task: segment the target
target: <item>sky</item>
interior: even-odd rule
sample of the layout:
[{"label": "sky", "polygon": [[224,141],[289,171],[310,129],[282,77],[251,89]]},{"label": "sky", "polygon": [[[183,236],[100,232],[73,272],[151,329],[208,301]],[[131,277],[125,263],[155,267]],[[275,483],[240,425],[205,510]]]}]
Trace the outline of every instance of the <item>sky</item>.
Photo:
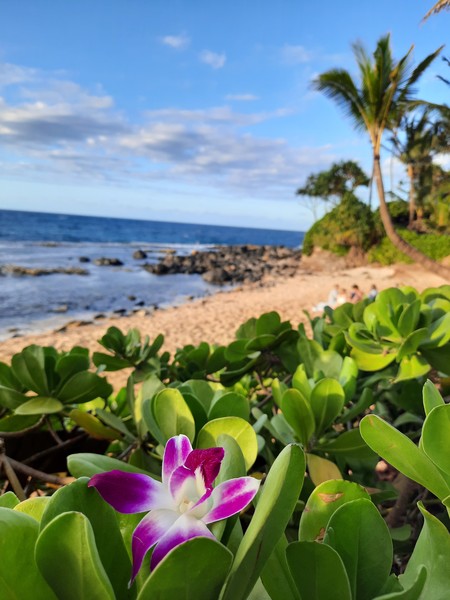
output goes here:
[{"label": "sky", "polygon": [[[332,101],[310,88],[313,77],[331,68],[343,68],[355,73],[351,44],[359,39],[372,52],[380,36],[390,32],[394,54],[399,59],[413,43],[416,62],[450,40],[450,11],[421,22],[434,0],[353,0],[309,2],[298,0],[251,0],[243,1],[179,0],[38,0],[0,0],[0,208],[305,231],[314,219],[307,203],[294,194],[310,174],[329,168],[337,160],[356,160],[370,173],[370,147],[365,135],[356,131]],[[438,58],[423,77],[417,93],[427,100],[448,103],[448,89],[435,75],[448,75],[445,64]],[[394,177],[403,177],[397,164]],[[385,157],[385,170],[392,172]]]}]

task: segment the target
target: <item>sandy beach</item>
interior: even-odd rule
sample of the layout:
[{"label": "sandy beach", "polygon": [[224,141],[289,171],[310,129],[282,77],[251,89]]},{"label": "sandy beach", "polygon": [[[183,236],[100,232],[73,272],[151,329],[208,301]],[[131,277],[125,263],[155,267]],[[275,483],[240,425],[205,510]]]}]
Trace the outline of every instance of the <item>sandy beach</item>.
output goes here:
[{"label": "sandy beach", "polygon": [[[337,268],[316,270],[306,264],[295,276],[284,279],[268,279],[261,283],[247,285],[224,292],[219,291],[214,295],[178,306],[149,312],[142,311],[130,316],[101,319],[85,325],[70,324],[62,331],[51,331],[8,339],[0,343],[0,360],[9,362],[12,355],[29,344],[52,345],[61,350],[67,350],[76,345],[88,347],[92,351],[102,350],[97,341],[112,324],[125,331],[135,326],[152,339],[159,333],[163,333],[165,337],[164,349],[173,352],[179,347],[189,343],[197,344],[202,341],[213,343],[229,343],[234,337],[234,333],[238,326],[249,318],[273,310],[278,311],[284,320],[290,320],[295,327],[300,322],[308,322],[303,310],[310,311],[318,302],[326,300],[330,290],[335,284],[348,289],[356,282],[365,294],[375,282],[379,290],[394,286],[411,285],[420,290],[446,283],[443,279],[415,265],[399,265],[387,267],[366,266],[355,268]],[[116,385],[124,384],[125,374],[121,372],[108,374],[108,378]]]}]

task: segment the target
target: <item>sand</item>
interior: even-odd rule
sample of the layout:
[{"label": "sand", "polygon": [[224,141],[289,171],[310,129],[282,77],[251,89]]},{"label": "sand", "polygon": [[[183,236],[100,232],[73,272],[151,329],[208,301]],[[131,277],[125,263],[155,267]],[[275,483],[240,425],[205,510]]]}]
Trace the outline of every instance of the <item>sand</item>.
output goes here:
[{"label": "sand", "polygon": [[[107,318],[85,325],[69,325],[63,332],[51,331],[8,339],[0,343],[0,361],[9,362],[12,355],[29,344],[51,345],[60,350],[67,350],[76,345],[87,347],[92,351],[103,350],[97,341],[112,324],[124,331],[135,327],[152,339],[159,333],[163,333],[165,337],[164,349],[172,353],[178,348],[189,343],[197,344],[202,341],[213,343],[226,344],[234,340],[234,333],[239,325],[249,318],[273,310],[278,311],[283,320],[290,320],[295,327],[301,322],[308,322],[303,310],[311,311],[313,306],[327,299],[330,290],[335,284],[348,289],[356,283],[366,294],[374,282],[379,290],[394,286],[411,285],[419,290],[444,284],[445,280],[416,265],[399,265],[391,267],[381,267],[367,266],[355,268],[309,271],[307,266],[292,277],[271,279],[218,293],[209,297],[188,302],[180,306],[152,311],[146,315],[141,312],[131,316]],[[108,379],[116,386],[125,383],[126,373],[108,373]]]}]

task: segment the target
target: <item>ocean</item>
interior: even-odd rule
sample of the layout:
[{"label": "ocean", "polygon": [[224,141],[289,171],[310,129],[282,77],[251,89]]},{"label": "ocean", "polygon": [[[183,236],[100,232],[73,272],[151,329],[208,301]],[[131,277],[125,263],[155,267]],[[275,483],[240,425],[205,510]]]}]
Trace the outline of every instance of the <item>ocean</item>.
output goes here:
[{"label": "ocean", "polygon": [[[218,288],[207,283],[198,275],[172,275],[158,276],[149,273],[142,268],[144,262],[156,262],[160,256],[168,250],[181,254],[210,248],[216,245],[283,245],[289,247],[301,246],[304,234],[300,232],[111,218],[0,210],[0,268],[5,265],[47,269],[79,267],[87,271],[87,275],[63,274],[59,273],[37,276],[0,275],[0,340],[16,335],[55,328],[71,320],[88,320],[99,314],[110,314],[116,311],[131,311],[146,307],[162,307],[181,303],[192,297],[196,298],[214,293]],[[94,265],[93,260],[104,257],[120,259],[124,266],[115,267]],[[146,260],[135,260],[132,255],[139,248],[147,253]],[[80,258],[89,260],[80,263]]]}]

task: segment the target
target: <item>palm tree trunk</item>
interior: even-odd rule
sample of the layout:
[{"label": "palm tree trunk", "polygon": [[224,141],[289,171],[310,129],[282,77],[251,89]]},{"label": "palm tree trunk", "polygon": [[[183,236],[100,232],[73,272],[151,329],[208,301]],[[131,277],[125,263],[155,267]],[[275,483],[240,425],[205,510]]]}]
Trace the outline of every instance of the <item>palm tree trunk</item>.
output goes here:
[{"label": "palm tree trunk", "polygon": [[376,180],[379,199],[381,219],[387,236],[394,246],[400,251],[410,257],[413,261],[418,263],[430,271],[450,281],[450,269],[431,259],[402,239],[395,229],[386,202],[383,182],[380,164],[380,156],[374,153],[374,176]]},{"label": "palm tree trunk", "polygon": [[410,181],[409,200],[409,227],[411,228],[415,218],[416,207],[415,206],[415,199],[414,176],[414,168],[412,164],[408,164],[407,168],[408,176]]}]

